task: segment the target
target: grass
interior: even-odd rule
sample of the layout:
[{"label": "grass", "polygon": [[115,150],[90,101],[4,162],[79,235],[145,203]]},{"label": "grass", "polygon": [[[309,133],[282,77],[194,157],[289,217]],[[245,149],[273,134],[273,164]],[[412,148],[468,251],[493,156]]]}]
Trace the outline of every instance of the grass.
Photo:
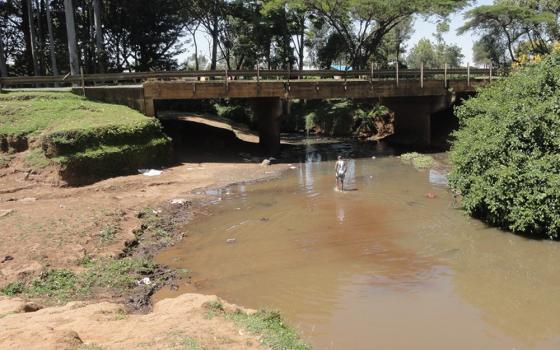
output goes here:
[{"label": "grass", "polygon": [[197,341],[197,340],[190,336],[184,334],[184,333],[177,331],[168,333],[167,340],[169,349],[176,350],[204,350]]},{"label": "grass", "polygon": [[415,168],[420,169],[425,169],[433,167],[436,163],[433,157],[415,152],[405,153],[400,156],[402,161],[407,163],[411,163]]},{"label": "grass", "polygon": [[111,241],[115,238],[118,231],[118,228],[115,226],[109,226],[100,231],[100,238],[102,243],[107,243]]},{"label": "grass", "polygon": [[223,305],[218,301],[214,301],[206,304],[208,311],[208,317],[213,317],[217,315],[222,315],[226,318],[234,322],[236,326],[245,329],[253,334],[260,336],[263,344],[274,350],[283,350],[287,349],[294,350],[311,350],[310,346],[303,342],[295,330],[286,325],[283,321],[281,316],[278,312],[261,310],[253,314],[249,314],[241,311],[229,312],[224,311]]},{"label": "grass", "polygon": [[150,121],[138,112],[124,106],[94,102],[68,92],[12,92],[0,95],[0,134],[18,136],[37,137],[45,132],[67,131],[77,129],[92,129],[102,127],[110,127],[142,125]]},{"label": "grass", "polygon": [[138,258],[126,258],[118,260],[104,259],[96,261],[89,261],[86,265],[87,269],[83,272],[79,273],[64,269],[44,271],[40,276],[26,282],[19,281],[9,284],[0,290],[0,294],[11,296],[20,295],[33,298],[38,297],[46,298],[60,303],[72,300],[82,299],[92,294],[93,288],[106,288],[121,291],[134,287],[139,279],[153,271],[156,265],[146,259]]},{"label": "grass", "polygon": [[51,164],[51,162],[45,155],[42,151],[42,150],[37,148],[32,150],[25,156],[24,160],[27,165],[32,169],[35,170],[39,170],[44,168]]},{"label": "grass", "polygon": [[[68,92],[13,92],[0,95],[0,144],[4,152],[22,152],[29,146],[30,150],[25,157],[25,163],[33,170],[39,170],[51,164],[59,166],[59,176],[68,183],[77,185],[89,183],[101,178],[136,172],[137,168],[154,166],[168,163],[170,156],[170,139],[163,134],[160,123],[154,118],[148,118],[136,111],[125,106],[91,101]],[[6,161],[0,160],[0,167]]]}]

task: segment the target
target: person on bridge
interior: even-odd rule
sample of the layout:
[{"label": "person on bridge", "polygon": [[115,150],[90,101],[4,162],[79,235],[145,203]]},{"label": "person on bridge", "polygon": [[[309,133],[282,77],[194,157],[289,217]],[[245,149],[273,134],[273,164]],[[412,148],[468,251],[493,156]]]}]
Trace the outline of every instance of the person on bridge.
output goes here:
[{"label": "person on bridge", "polygon": [[342,191],[344,191],[344,180],[347,169],[347,165],[346,161],[341,157],[343,156],[338,156],[337,162],[336,162],[335,166],[336,186],[337,190]]}]

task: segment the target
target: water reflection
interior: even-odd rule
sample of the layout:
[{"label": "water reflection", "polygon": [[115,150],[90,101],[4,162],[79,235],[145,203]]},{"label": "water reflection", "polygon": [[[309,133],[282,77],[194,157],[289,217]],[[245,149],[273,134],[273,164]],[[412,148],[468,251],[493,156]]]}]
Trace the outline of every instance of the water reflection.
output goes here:
[{"label": "water reflection", "polygon": [[[560,247],[557,243],[530,241],[489,228],[451,208],[449,193],[443,185],[443,174],[418,171],[394,158],[350,160],[347,175],[349,187],[358,191],[334,192],[334,164],[311,148],[298,170],[276,181],[232,188],[230,196],[212,209],[217,214],[188,226],[189,238],[158,256],[159,262],[192,270],[197,292],[217,294],[233,302],[255,308],[264,307],[279,309],[319,349],[555,349],[560,348],[560,302]],[[173,295],[173,291],[163,290],[157,298]],[[226,244],[228,238],[236,238],[236,244]],[[426,198],[428,191],[436,194],[436,198]]]}]

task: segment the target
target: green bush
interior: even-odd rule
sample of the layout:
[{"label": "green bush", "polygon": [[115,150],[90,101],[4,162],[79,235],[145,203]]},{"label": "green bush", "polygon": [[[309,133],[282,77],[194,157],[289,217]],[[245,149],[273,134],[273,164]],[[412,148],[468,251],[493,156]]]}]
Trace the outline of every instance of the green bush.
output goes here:
[{"label": "green bush", "polygon": [[451,186],[462,193],[464,209],[470,214],[492,224],[520,233],[541,237],[558,238],[560,231],[560,52],[552,54],[540,63],[522,68],[507,78],[497,81],[480,91],[478,96],[467,101],[455,111],[460,121],[460,129],[455,133],[450,158],[454,167],[449,177]]}]

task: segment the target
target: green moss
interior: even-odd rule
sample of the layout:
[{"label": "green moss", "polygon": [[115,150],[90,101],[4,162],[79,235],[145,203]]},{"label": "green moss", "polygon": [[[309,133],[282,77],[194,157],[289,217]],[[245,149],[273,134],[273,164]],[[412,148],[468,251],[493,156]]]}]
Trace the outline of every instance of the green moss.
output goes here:
[{"label": "green moss", "polygon": [[425,169],[433,167],[436,163],[433,157],[415,152],[405,153],[400,156],[402,161],[406,163],[411,163],[415,168],[420,169]]}]

